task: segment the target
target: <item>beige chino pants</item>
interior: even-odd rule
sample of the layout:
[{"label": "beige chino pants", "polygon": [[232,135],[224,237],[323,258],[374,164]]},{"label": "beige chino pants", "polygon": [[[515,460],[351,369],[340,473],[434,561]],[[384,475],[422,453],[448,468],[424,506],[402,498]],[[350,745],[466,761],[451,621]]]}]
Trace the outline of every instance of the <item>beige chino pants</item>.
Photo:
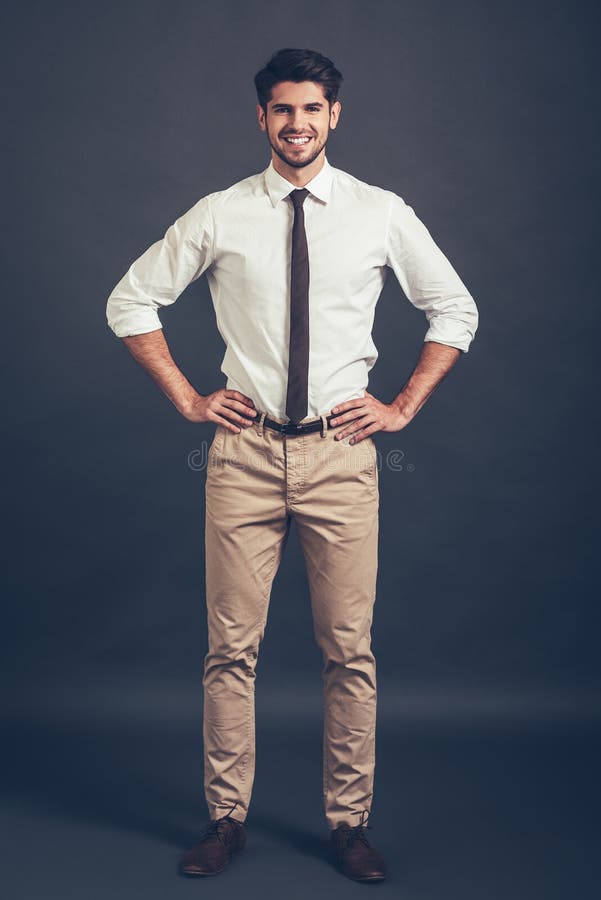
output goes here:
[{"label": "beige chino pants", "polygon": [[282,435],[263,425],[265,413],[260,411],[252,425],[235,434],[218,424],[208,455],[206,490],[206,595],[209,647],[204,666],[203,689],[204,789],[210,817],[218,818],[233,810],[232,816],[243,822],[248,812],[255,770],[255,672],[260,642],[263,638],[272,586],[294,517],[307,569],[315,637],[323,656],[324,721],[323,726],[323,797],[328,827],[358,824],[360,812],[371,809],[375,765],[376,669],[371,647],[371,628],[377,576],[379,493],[376,447],[371,436],[355,445],[333,439],[342,426],[328,429],[325,415],[321,416],[322,429],[303,436]]}]

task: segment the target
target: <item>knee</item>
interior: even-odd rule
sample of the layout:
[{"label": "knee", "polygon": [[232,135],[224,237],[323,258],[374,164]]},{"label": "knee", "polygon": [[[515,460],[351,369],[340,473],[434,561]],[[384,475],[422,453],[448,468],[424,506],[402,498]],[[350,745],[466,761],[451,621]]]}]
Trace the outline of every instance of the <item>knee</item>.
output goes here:
[{"label": "knee", "polygon": [[254,643],[242,648],[231,646],[221,646],[208,652],[204,661],[204,670],[203,681],[205,685],[213,681],[224,677],[245,682],[250,678],[254,680],[258,656],[258,643]]},{"label": "knee", "polygon": [[327,668],[339,667],[348,669],[373,665],[374,657],[371,648],[371,621],[359,629],[352,629],[347,626],[315,630],[316,641],[322,653],[324,664]]}]

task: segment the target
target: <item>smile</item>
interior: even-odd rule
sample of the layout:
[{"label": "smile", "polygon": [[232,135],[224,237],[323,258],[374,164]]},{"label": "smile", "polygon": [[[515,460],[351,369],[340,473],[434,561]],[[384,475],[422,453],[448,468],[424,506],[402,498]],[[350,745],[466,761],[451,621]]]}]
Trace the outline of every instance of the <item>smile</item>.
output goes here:
[{"label": "smile", "polygon": [[296,138],[290,137],[285,137],[284,140],[288,142],[295,145],[301,145],[307,143],[312,138],[306,137],[300,137]]}]

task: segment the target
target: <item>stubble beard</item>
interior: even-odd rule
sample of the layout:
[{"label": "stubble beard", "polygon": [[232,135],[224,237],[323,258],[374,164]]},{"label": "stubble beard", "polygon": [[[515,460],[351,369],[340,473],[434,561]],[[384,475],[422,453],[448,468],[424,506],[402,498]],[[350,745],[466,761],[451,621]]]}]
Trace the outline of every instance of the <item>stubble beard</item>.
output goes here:
[{"label": "stubble beard", "polygon": [[306,159],[298,160],[289,158],[286,154],[273,144],[268,134],[268,141],[274,153],[285,163],[289,166],[295,168],[303,168],[311,164],[325,148],[329,135],[328,131],[328,135],[321,145],[311,154]]}]

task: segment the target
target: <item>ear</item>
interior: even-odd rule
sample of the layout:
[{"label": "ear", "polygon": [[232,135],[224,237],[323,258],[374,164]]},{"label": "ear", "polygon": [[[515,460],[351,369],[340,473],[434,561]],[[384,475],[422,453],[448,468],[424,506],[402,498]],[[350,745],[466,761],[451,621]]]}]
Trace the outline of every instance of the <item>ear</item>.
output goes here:
[{"label": "ear", "polygon": [[262,131],[266,131],[267,126],[266,125],[266,118],[265,113],[261,105],[257,104],[256,108],[259,125]]},{"label": "ear", "polygon": [[330,112],[330,128],[335,129],[338,123],[341,111],[341,105],[340,101],[335,101],[332,105]]}]

